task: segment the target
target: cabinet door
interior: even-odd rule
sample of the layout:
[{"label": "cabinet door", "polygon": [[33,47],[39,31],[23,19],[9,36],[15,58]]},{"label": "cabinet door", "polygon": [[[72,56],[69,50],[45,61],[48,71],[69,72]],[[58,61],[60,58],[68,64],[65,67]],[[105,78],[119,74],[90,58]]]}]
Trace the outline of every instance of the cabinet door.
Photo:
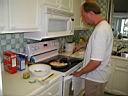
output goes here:
[{"label": "cabinet door", "polygon": [[23,32],[32,31],[38,30],[38,26],[37,13],[38,15],[37,11],[38,13],[37,9],[38,11],[37,4],[37,0],[9,0],[9,22],[10,28],[9,26],[10,31],[19,31]]},{"label": "cabinet door", "polygon": [[60,0],[45,0],[42,2],[46,5],[51,6],[57,8],[59,7],[59,4]]},{"label": "cabinet door", "polygon": [[76,30],[80,28],[80,19],[81,21],[80,17],[81,19],[80,7],[81,3],[80,0],[74,0],[73,2],[73,6],[74,20],[74,29],[76,29]]},{"label": "cabinet door", "polygon": [[128,95],[128,65],[127,61],[123,60],[113,60],[115,61],[111,63],[115,64],[114,67],[113,77],[112,88],[112,92],[117,94],[124,95]]},{"label": "cabinet door", "polygon": [[0,14],[1,12],[0,17],[0,33],[4,32],[8,27],[8,12],[7,8],[8,10],[7,0],[0,0]]},{"label": "cabinet door", "polygon": [[73,6],[73,0],[61,0],[60,8],[65,10],[68,11],[72,12]]},{"label": "cabinet door", "polygon": [[61,85],[60,81],[56,81],[55,83],[48,88],[43,92],[38,95],[39,96],[61,96],[61,87],[60,83]]},{"label": "cabinet door", "polygon": [[105,86],[105,91],[111,93],[112,89],[112,87],[113,79],[112,81],[113,77],[114,73],[113,75],[114,71],[114,64],[111,63],[111,67],[112,65],[111,69],[111,73],[112,73],[110,77],[108,82],[107,83],[106,88]]},{"label": "cabinet door", "polygon": [[3,2],[2,1],[4,0],[0,0],[0,14],[1,12],[0,19],[0,34],[1,32],[3,29],[2,30],[3,24],[2,26],[3,21],[2,17],[3,19]]}]

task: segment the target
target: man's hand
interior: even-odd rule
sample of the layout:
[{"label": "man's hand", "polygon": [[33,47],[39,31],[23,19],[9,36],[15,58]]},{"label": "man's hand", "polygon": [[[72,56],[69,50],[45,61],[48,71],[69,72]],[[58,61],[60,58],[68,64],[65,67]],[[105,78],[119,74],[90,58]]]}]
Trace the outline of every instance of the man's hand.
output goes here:
[{"label": "man's hand", "polygon": [[76,77],[80,77],[82,75],[79,71],[77,72],[72,73],[72,75]]},{"label": "man's hand", "polygon": [[72,75],[76,77],[80,77],[81,75],[86,74],[93,71],[97,68],[98,68],[101,63],[101,61],[92,60],[86,65],[88,66],[86,66],[79,71],[73,73]]},{"label": "man's hand", "polygon": [[86,47],[86,43],[82,44],[83,45],[79,44],[75,45],[75,49],[74,47],[73,52],[74,53],[80,50],[81,49]]},{"label": "man's hand", "polygon": [[77,46],[79,45],[75,46],[74,50],[73,48],[73,53],[74,53],[80,50],[81,48],[81,46]]}]

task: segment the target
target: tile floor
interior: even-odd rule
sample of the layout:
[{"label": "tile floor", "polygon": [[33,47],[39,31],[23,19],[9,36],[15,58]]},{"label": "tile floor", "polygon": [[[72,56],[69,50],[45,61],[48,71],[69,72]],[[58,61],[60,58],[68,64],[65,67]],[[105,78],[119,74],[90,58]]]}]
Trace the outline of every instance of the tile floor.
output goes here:
[{"label": "tile floor", "polygon": [[[106,93],[105,91],[104,96],[122,96],[120,95],[115,95],[108,93]],[[84,96],[84,93],[82,91],[81,94],[78,96]]]},{"label": "tile floor", "polygon": [[107,93],[104,93],[104,96],[121,96],[119,95],[115,95]]}]

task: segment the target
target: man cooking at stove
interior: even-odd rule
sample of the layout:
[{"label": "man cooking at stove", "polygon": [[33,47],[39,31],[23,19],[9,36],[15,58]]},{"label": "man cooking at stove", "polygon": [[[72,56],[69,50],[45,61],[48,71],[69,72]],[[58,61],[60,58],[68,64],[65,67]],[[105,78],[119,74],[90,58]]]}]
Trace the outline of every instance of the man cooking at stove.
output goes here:
[{"label": "man cooking at stove", "polygon": [[81,7],[81,11],[83,23],[85,23],[91,25],[95,27],[92,34],[91,35],[88,42],[86,49],[83,65],[83,67],[80,71],[73,73],[73,76],[77,77],[81,77],[85,79],[85,96],[104,96],[104,89],[107,82],[110,76],[111,72],[111,68],[110,61],[112,48],[113,42],[113,37],[112,30],[110,26],[106,20],[100,15],[101,12],[99,6],[95,3],[97,2],[85,2]]}]

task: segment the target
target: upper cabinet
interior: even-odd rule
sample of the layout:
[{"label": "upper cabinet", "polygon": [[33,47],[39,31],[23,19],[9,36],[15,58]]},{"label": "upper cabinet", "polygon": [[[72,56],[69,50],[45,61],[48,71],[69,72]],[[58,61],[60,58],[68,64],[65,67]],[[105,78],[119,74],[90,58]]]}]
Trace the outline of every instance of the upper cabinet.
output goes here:
[{"label": "upper cabinet", "polygon": [[38,14],[36,13],[38,13],[37,0],[4,0],[0,2],[2,3],[0,4],[4,4],[3,5],[0,9],[2,13],[1,21],[2,19],[1,29],[0,33],[8,33],[23,32],[28,32],[37,31],[38,29],[38,22],[37,18]]},{"label": "upper cabinet", "polygon": [[77,1],[76,0],[72,1],[74,0],[60,0],[60,8],[65,10],[68,11],[72,12],[73,10],[73,2]]},{"label": "upper cabinet", "polygon": [[40,13],[41,15],[40,8],[45,5],[53,7],[60,9],[67,10],[65,11],[69,11],[71,12],[73,7],[72,2],[73,4],[73,0],[0,0],[0,13],[1,11],[0,20],[0,33],[9,33],[26,32],[36,32],[40,30],[39,27],[40,27],[39,23],[40,19]]},{"label": "upper cabinet", "polygon": [[72,6],[73,0],[39,0],[39,5],[42,6],[46,5],[49,6],[54,7],[58,9],[62,9],[66,11],[72,11],[73,5]]},{"label": "upper cabinet", "polygon": [[73,6],[74,20],[74,29],[77,30],[87,30],[88,26],[83,24],[82,18],[81,15],[81,10],[80,9],[81,5],[87,0],[74,0],[73,2]]},{"label": "upper cabinet", "polygon": [[24,32],[24,31],[28,32],[30,31],[34,31],[38,30],[38,25],[37,20],[38,22],[37,18],[38,14],[37,13],[38,11],[37,0],[9,0],[8,6],[9,4],[9,11],[8,9],[9,13],[9,19],[10,31],[19,31]]},{"label": "upper cabinet", "polygon": [[5,30],[7,29],[8,25],[8,12],[6,12],[6,10],[8,7],[6,3],[7,3],[6,0],[0,0],[0,14],[1,12],[0,17],[0,33]]},{"label": "upper cabinet", "polygon": [[0,33],[3,29],[2,30],[3,26],[2,24],[3,22],[2,16],[3,18],[3,9],[2,0],[0,0],[0,11],[2,14],[0,16]]},{"label": "upper cabinet", "polygon": [[80,26],[81,24],[80,25],[81,21],[80,23],[81,19],[80,20],[81,16],[80,13],[81,15],[80,10],[81,1],[79,0],[74,0],[73,2],[73,6],[74,20],[74,29],[76,30],[78,30],[82,27]]},{"label": "upper cabinet", "polygon": [[41,6],[48,5],[49,6],[58,8],[59,6],[59,4],[61,0],[39,0],[39,5]]}]

